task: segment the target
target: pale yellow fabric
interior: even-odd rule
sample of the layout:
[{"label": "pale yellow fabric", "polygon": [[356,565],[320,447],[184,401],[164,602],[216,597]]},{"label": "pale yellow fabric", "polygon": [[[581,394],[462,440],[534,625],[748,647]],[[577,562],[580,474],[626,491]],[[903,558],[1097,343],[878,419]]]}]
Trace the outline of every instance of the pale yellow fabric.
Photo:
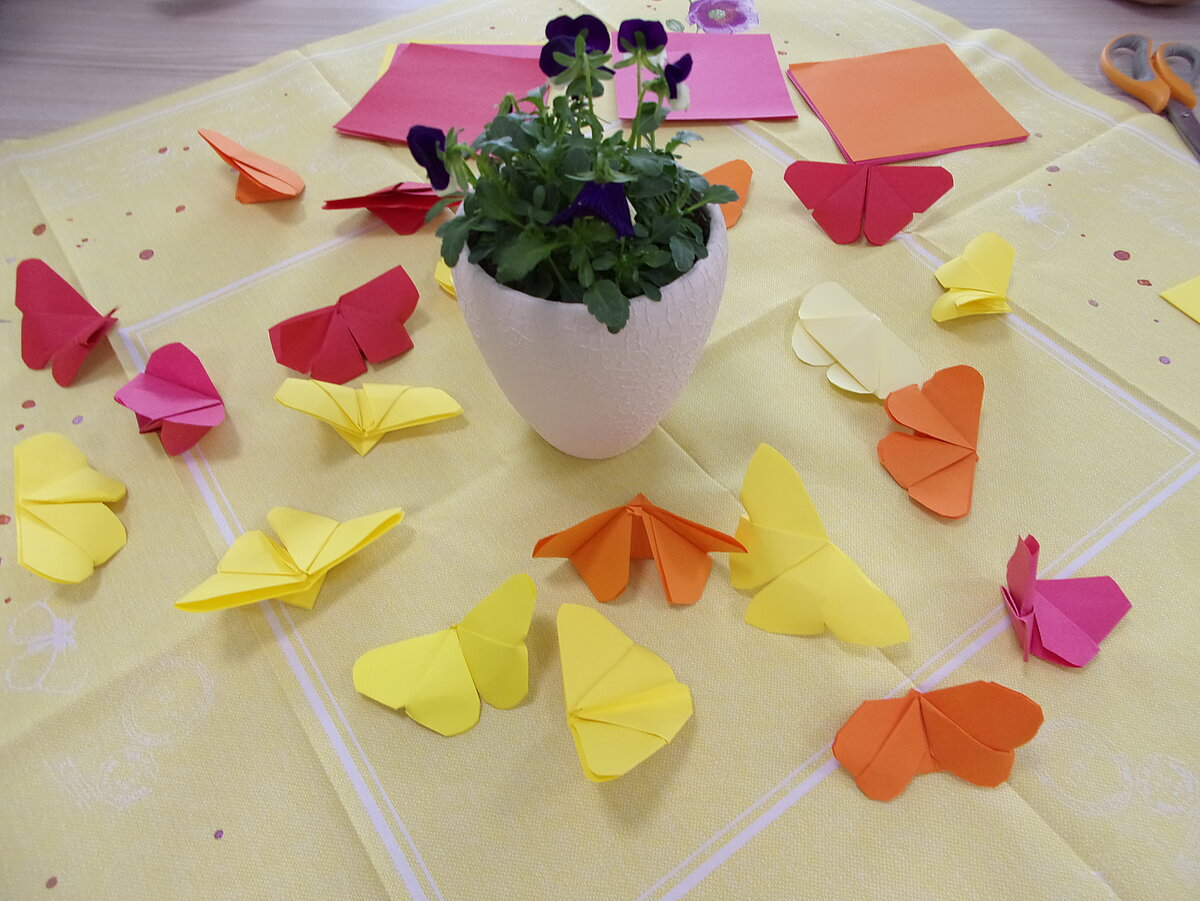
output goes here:
[{"label": "pale yellow fabric", "polygon": [[[128,545],[82,585],[54,586],[17,567],[14,524],[0,530],[0,726],[3,797],[0,894],[7,898],[691,898],[1194,898],[1200,890],[1199,554],[1200,328],[1156,294],[1195,275],[1200,237],[1200,170],[1166,122],[1084,89],[1010,34],[972,31],[904,0],[760,1],[759,13],[786,63],[947,41],[1032,134],[1028,142],[943,157],[957,187],[886,247],[833,246],[781,182],[790,159],[837,160],[832,140],[799,99],[797,121],[696,127],[706,138],[684,157],[698,171],[739,156],[756,171],[744,217],[730,235],[732,272],[712,341],[679,405],[642,446],[613,461],[579,462],[550,449],[517,418],[485,371],[453,300],[435,287],[433,234],[398,237],[362,212],[322,212],[319,202],[421,177],[405,150],[338,136],[331,127],[372,82],[385,44],[398,40],[537,41],[547,12],[509,2],[451,5],[277,57],[243,73],[46,138],[0,145],[0,239],[3,430],[9,444],[41,430],[68,434],[97,469],[125,481]],[[732,590],[722,556],[698,605],[671,609],[649,564],[636,564],[629,589],[603,611],[630,638],[658,653],[693,692],[696,714],[670,745],[624,778],[599,786],[582,778],[564,715],[553,621],[560,603],[596,603],[568,563],[529,559],[534,540],[643,491],[671,511],[728,531],[738,522],[737,487],[759,442],[775,445],[800,471],[832,539],[903,609],[911,642],[881,651],[815,638],[766,635],[741,621],[749,596]],[[986,377],[974,511],[962,521],[941,521],[914,505],[877,464],[874,444],[890,429],[878,401],[844,395],[793,356],[789,341],[800,296],[823,280],[838,280],[933,368],[969,362]],[[284,374],[270,354],[267,327],[332,299],[401,262],[423,293],[408,327],[417,348],[371,373],[381,381],[441,386],[461,402],[466,415],[357,457],[333,431],[312,428],[271,399]],[[944,672],[947,683],[994,678],[1040,701],[1048,720],[1004,787],[984,791],[943,774],[923,776],[892,804],[869,802],[829,760],[828,741],[859,703]],[[351,665],[366,650],[459,621],[470,603],[518,571],[537,583],[529,699],[512,711],[490,710],[469,733],[447,740],[354,692]],[[217,615],[184,615],[171,604],[210,574],[235,533],[261,527],[278,504],[345,519],[394,504],[408,513],[402,525],[331,574],[312,612],[266,605]],[[1041,540],[1044,571],[1115,576],[1134,607],[1082,672],[1022,659],[999,609],[1004,562],[1023,533]],[[119,305],[120,329],[68,390],[21,366],[11,273],[28,256],[45,258],[102,310]],[[152,349],[178,339],[198,354],[224,396],[229,417],[186,459],[169,459],[110,398]],[[1002,234],[1016,249],[1009,315],[933,325],[934,270],[983,230]],[[213,128],[303,174],[309,188],[297,202],[238,206],[231,174],[198,139],[196,128]],[[686,16],[687,3],[612,2],[586,7],[612,24],[627,16]],[[0,506],[11,515],[11,462]]]}]

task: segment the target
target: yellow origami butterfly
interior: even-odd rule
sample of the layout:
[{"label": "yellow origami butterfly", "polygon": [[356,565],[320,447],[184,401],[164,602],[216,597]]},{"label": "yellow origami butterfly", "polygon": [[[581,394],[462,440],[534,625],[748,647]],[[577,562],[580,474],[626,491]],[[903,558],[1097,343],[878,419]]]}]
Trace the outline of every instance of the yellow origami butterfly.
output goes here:
[{"label": "yellow origami butterfly", "polygon": [[126,544],[126,531],[117,517],[105,504],[118,501],[125,496],[126,488],[122,483],[90,468],[83,453],[61,434],[45,433],[28,438],[15,446],[14,453],[15,512],[19,565],[44,578],[61,583],[78,583],[92,574],[96,565],[104,563]]},{"label": "yellow origami butterfly", "polygon": [[798,358],[812,366],[827,366],[826,375],[831,383],[844,390],[859,394],[874,394],[882,400],[894,390],[925,380],[925,369],[913,351],[873,313],[837,282],[825,282],[813,287],[802,299],[792,337],[792,347]]},{"label": "yellow origami butterfly", "polygon": [[935,303],[930,313],[937,323],[971,315],[1010,312],[1006,295],[1015,256],[1015,249],[997,234],[985,233],[970,241],[960,256],[945,263],[934,274],[946,291]]},{"label": "yellow origami butterfly", "polygon": [[592,608],[566,603],[558,609],[557,623],[568,723],[585,776],[595,782],[608,781],[622,775],[665,746],[691,717],[693,710],[690,689],[677,680],[669,665],[654,653],[638,645]]},{"label": "yellow origami butterfly", "polygon": [[760,587],[747,608],[745,619],[749,624],[768,632],[806,635],[822,633],[827,628],[843,641],[872,646],[885,646],[909,640],[909,628],[894,602],[842,551],[831,542],[799,475],[778,451],[766,444],[760,446],[750,461],[740,494],[745,511],[735,535],[747,549],[747,553],[730,557],[732,586],[749,591]]},{"label": "yellow origami butterfly", "polygon": [[439,256],[436,263],[434,276],[437,284],[449,295],[456,298],[456,292],[451,268]]},{"label": "yellow origami butterfly", "polygon": [[357,659],[352,672],[356,690],[394,710],[402,709],[414,721],[443,735],[452,736],[467,731],[479,721],[481,697],[494,707],[508,710],[521,702],[528,694],[528,654],[525,640],[530,626],[535,600],[535,586],[528,575],[514,575],[472,609],[461,623],[444,630],[371,650]]},{"label": "yellow origami butterfly", "polygon": [[458,416],[463,412],[461,407],[449,394],[437,388],[378,384],[365,384],[359,389],[312,379],[288,378],[276,393],[275,399],[283,405],[328,423],[361,455],[366,455],[388,432],[422,425]]},{"label": "yellow origami butterfly", "polygon": [[311,609],[329,570],[358,552],[401,522],[404,515],[402,509],[394,508],[342,522],[292,508],[276,507],[268,514],[268,521],[280,537],[282,545],[256,529],[238,537],[220,561],[217,573],[175,603],[179,609],[196,612],[225,609],[275,598],[295,606]]}]

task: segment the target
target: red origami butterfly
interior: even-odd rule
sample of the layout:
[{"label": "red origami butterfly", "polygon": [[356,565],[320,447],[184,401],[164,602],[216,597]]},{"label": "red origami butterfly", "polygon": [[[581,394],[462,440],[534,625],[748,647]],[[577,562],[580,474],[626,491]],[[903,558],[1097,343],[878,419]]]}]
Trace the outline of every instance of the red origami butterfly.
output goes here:
[{"label": "red origami butterfly", "polygon": [[60,386],[67,387],[72,383],[85,358],[117,321],[112,315],[116,308],[102,316],[85,298],[41,259],[26,259],[17,266],[15,304],[23,314],[21,336],[23,362],[32,369],[39,370],[51,363],[53,377]]},{"label": "red origami butterfly", "polygon": [[[424,225],[427,212],[441,199],[429,183],[403,182],[367,195],[325,201],[322,208],[334,210],[365,208],[380,218],[399,235],[412,235]],[[447,208],[457,206],[456,201]]]},{"label": "red origami butterfly", "polygon": [[805,206],[812,211],[812,216],[831,239],[840,244],[854,243],[864,233],[869,243],[883,245],[911,222],[915,212],[924,212],[953,186],[952,174],[942,167],[828,163],[797,160],[785,170],[785,181]]},{"label": "red origami butterfly", "polygon": [[367,371],[364,359],[373,363],[383,362],[412,349],[413,342],[403,325],[418,304],[419,292],[402,266],[398,266],[342,296],[335,304],[295,316],[272,326],[269,331],[275,357],[279,363],[321,381],[343,384]]}]

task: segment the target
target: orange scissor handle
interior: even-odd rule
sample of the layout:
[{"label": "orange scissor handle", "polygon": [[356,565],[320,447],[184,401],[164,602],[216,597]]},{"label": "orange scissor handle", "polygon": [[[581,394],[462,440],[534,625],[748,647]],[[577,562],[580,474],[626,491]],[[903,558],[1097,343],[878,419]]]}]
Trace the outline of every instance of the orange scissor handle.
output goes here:
[{"label": "orange scissor handle", "polygon": [[[1179,43],[1168,43],[1160,46],[1153,55],[1152,64],[1158,74],[1168,86],[1171,95],[1186,107],[1193,108],[1197,106],[1197,96],[1193,85],[1200,72],[1200,51],[1191,45]],[[1186,65],[1183,78],[1169,63],[1172,58],[1183,60]]]},{"label": "orange scissor handle", "polygon": [[[1126,34],[1113,39],[1102,51],[1100,61],[1103,72],[1114,85],[1143,102],[1156,113],[1162,112],[1171,97],[1171,87],[1159,74],[1152,62],[1150,38],[1137,34]],[[1129,71],[1119,68],[1113,58],[1113,52],[1122,50],[1131,51]]]}]

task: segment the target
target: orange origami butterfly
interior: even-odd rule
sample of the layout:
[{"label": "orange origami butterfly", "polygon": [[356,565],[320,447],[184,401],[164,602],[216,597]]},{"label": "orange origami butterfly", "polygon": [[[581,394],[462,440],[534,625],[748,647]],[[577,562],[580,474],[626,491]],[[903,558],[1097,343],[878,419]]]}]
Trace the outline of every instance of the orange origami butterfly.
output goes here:
[{"label": "orange origami butterfly", "polygon": [[750,187],[753,171],[749,164],[745,160],[734,159],[705,172],[704,177],[710,184],[725,185],[735,191],[738,196],[736,200],[722,204],[720,208],[727,228],[732,228],[739,220],[745,206]]},{"label": "orange origami butterfly", "polygon": [[239,176],[236,188],[236,199],[243,204],[266,202],[294,198],[304,191],[305,184],[301,176],[281,163],[251,151],[222,134],[201,128],[198,133],[226,163],[238,171]]},{"label": "orange origami butterfly", "polygon": [[628,585],[630,559],[654,559],[668,600],[671,604],[688,605],[695,603],[703,592],[712,564],[709,552],[745,552],[744,546],[731,536],[678,516],[654,505],[641,493],[627,504],[595,515],[563,531],[539,540],[533,551],[532,557],[568,557],[600,603],[610,601],[622,593]]},{"label": "orange origami butterfly", "polygon": [[891,432],[878,443],[879,460],[899,485],[907,489],[911,498],[933,512],[949,518],[960,518],[970,511],[975,468],[978,461],[977,440],[984,384],[982,375],[971,366],[962,365],[939,370],[921,388],[914,384],[889,393],[885,403],[886,412],[898,424],[911,428],[915,434]]},{"label": "orange origami butterfly", "polygon": [[841,728],[833,743],[833,756],[853,775],[860,790],[872,800],[889,801],[902,793],[914,776],[946,770],[975,785],[994,787],[1008,780],[1015,757],[1013,749],[1033,739],[1044,719],[1040,706],[1025,695],[997,683],[978,681],[954,687],[923,693],[912,689],[905,697],[864,702]]}]

